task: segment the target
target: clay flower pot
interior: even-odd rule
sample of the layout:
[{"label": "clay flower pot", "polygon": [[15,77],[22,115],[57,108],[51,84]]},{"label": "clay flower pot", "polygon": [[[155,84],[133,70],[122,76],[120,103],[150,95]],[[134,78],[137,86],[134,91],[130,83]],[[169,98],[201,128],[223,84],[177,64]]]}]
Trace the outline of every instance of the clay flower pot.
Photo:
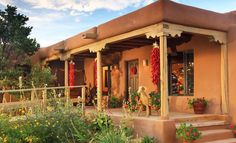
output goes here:
[{"label": "clay flower pot", "polygon": [[193,104],[194,113],[196,114],[203,114],[205,112],[206,106],[204,103],[200,102],[196,102],[194,103]]}]

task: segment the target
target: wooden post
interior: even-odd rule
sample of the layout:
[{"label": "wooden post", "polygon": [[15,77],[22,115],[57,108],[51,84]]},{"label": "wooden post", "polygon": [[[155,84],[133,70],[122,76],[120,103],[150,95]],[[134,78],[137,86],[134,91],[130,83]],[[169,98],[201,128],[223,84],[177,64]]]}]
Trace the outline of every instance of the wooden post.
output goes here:
[{"label": "wooden post", "polygon": [[168,57],[167,48],[167,36],[163,34],[163,35],[159,37],[160,41],[160,76],[161,94],[161,118],[164,119],[168,119],[169,112],[168,101],[168,66],[167,55]]},{"label": "wooden post", "polygon": [[102,111],[102,107],[101,103],[102,99],[102,72],[101,57],[101,51],[97,51],[97,109],[98,111]]},{"label": "wooden post", "polygon": [[226,44],[222,44],[221,47],[221,108],[222,114],[228,114],[228,53],[227,46]]},{"label": "wooden post", "polygon": [[69,84],[68,81],[69,81],[68,77],[69,79],[69,67],[68,69],[69,65],[68,59],[65,60],[65,66],[64,64],[65,71],[64,80],[65,84],[64,82],[65,89],[66,103],[68,103],[70,94],[70,88],[68,88]]},{"label": "wooden post", "polygon": [[82,97],[82,114],[85,115],[85,86],[83,86],[81,91]]}]

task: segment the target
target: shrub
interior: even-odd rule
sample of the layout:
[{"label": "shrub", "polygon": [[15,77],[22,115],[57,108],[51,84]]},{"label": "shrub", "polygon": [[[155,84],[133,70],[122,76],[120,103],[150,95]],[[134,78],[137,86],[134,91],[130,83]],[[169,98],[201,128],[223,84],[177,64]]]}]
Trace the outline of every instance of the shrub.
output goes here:
[{"label": "shrub", "polygon": [[199,138],[201,138],[201,134],[200,133],[197,129],[197,128],[192,126],[191,124],[189,125],[188,125],[185,123],[181,123],[179,127],[176,130],[176,136],[178,139],[182,139],[186,141],[193,141]]},{"label": "shrub", "polygon": [[154,91],[149,94],[151,98],[151,104],[153,109],[160,109],[161,103],[160,97],[160,93],[155,91]]},{"label": "shrub", "polygon": [[141,141],[141,143],[155,143],[155,138],[154,137],[144,136]]},{"label": "shrub", "polygon": [[113,96],[111,96],[109,102],[109,107],[112,108],[117,108],[122,106],[122,102],[117,98]]}]

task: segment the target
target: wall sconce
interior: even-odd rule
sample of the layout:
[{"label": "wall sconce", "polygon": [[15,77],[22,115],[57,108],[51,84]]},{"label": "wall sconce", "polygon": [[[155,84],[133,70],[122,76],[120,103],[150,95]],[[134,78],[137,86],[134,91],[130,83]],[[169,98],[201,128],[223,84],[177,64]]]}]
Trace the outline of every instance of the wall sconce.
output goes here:
[{"label": "wall sconce", "polygon": [[143,61],[143,65],[144,67],[148,66],[148,59],[144,59]]}]

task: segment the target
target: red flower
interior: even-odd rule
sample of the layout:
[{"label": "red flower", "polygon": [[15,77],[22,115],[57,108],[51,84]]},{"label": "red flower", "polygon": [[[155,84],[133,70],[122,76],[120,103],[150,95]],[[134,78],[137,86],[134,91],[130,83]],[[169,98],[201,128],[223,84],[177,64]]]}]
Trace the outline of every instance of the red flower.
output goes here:
[{"label": "red flower", "polygon": [[197,134],[195,131],[193,134],[196,138]]},{"label": "red flower", "polygon": [[235,127],[232,123],[229,127],[232,129]]},{"label": "red flower", "polygon": [[190,132],[186,132],[186,136],[190,136]]}]

